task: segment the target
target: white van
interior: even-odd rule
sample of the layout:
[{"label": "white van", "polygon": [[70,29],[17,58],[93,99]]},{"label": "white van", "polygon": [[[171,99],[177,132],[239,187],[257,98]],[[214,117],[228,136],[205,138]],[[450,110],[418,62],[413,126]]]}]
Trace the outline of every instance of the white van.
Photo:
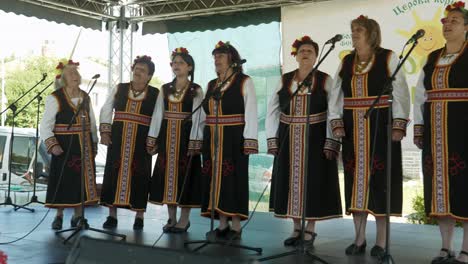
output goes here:
[{"label": "white van", "polygon": [[[18,128],[14,127],[14,137],[12,155],[12,162],[11,185],[29,185],[33,183],[33,173],[34,163],[36,130],[33,128]],[[0,126],[0,184],[3,185],[8,184],[8,172],[10,156],[11,127],[4,127]],[[38,150],[37,168],[39,172],[37,182],[39,184],[46,184],[49,171],[50,157],[43,142],[41,140]]]}]

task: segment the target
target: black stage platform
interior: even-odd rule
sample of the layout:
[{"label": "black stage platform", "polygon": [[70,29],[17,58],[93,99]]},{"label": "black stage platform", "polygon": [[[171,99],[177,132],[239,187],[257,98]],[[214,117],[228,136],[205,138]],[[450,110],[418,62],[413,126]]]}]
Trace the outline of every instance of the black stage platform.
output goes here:
[{"label": "black stage platform", "polygon": [[[0,245],[0,249],[8,255],[8,264],[21,264],[64,263],[71,249],[73,243],[66,245],[61,244],[63,237],[58,236],[49,228],[55,214],[55,210],[52,210],[38,229],[25,239],[10,245]],[[352,219],[337,219],[319,222],[316,231],[318,235],[316,239],[314,253],[330,263],[378,263],[376,259],[369,257],[370,248],[374,245],[375,237],[375,222],[368,223],[367,243],[368,247],[366,255],[358,257],[349,257],[344,254],[344,250],[352,241],[354,233]],[[429,263],[433,256],[437,254],[440,247],[439,231],[437,226],[430,226],[392,223],[392,254],[396,263]],[[283,246],[283,241],[290,233],[292,221],[275,218],[269,213],[256,213],[243,233],[242,244],[263,248],[263,257],[292,250]],[[144,230],[136,232],[132,229],[134,213],[126,210],[119,210],[119,224],[117,232],[127,235],[127,243],[131,243],[152,246],[162,233],[162,228],[166,220],[166,208],[149,204]],[[43,217],[47,211],[45,207],[35,206],[36,212],[32,213],[22,210],[14,211],[9,207],[0,207],[0,243],[16,239],[22,236],[36,225]],[[199,217],[199,209],[194,209],[192,213],[191,226],[187,234],[177,235],[173,234],[165,235],[156,243],[154,247],[185,250],[183,246],[185,240],[195,240],[204,239],[205,232],[209,230],[210,219]],[[228,257],[251,259],[260,258],[253,252],[214,245],[210,245],[199,251],[200,253],[218,256],[222,259]],[[107,215],[107,209],[102,207],[94,207],[87,210],[87,217],[91,226],[100,229]],[[292,256],[262,263],[313,263],[310,259]],[[459,249],[463,229],[457,228],[455,232],[455,249]],[[94,232],[87,231],[86,235],[95,238],[114,239]],[[64,228],[68,228],[72,211],[65,211]]]}]

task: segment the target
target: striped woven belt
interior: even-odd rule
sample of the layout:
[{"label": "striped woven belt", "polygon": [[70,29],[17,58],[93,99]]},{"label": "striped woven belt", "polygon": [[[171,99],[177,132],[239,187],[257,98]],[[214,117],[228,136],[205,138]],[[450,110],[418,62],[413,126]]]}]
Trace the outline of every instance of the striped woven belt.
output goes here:
[{"label": "striped woven belt", "polygon": [[[74,124],[68,129],[69,124],[56,124],[54,128],[53,132],[58,135],[77,134],[81,133],[82,132],[82,128],[81,124]],[[87,124],[85,126],[85,132],[89,132],[90,130],[90,126],[91,125]]]},{"label": "striped woven belt", "polygon": [[185,112],[175,112],[165,111],[164,115],[164,119],[173,120],[184,120],[189,117],[190,117],[191,113]]},{"label": "striped woven belt", "polygon": [[464,102],[468,101],[468,88],[453,88],[449,89],[443,89],[433,90],[427,91],[427,102],[443,101],[448,102]]},{"label": "striped woven belt", "polygon": [[[280,117],[280,122],[287,124],[305,124],[307,120],[307,116],[295,116],[287,115],[282,113]],[[317,114],[313,114],[309,116],[309,124],[314,124],[324,122],[327,120],[327,112],[322,112]]]},{"label": "striped woven belt", "polygon": [[135,123],[140,125],[149,126],[151,122],[151,117],[149,116],[139,114],[131,113],[126,112],[116,111],[114,115],[114,121],[129,122]]},{"label": "striped woven belt", "polygon": [[[344,107],[345,109],[366,108],[370,107],[374,101],[377,97],[375,96],[371,96],[373,97],[352,98],[344,98]],[[384,107],[388,107],[388,102],[389,96],[386,95],[381,97],[379,101],[376,105],[376,107],[380,108]]]},{"label": "striped woven belt", "polygon": [[[237,115],[219,115],[218,118],[218,125],[225,126],[232,126],[241,125],[245,124],[244,114],[239,114]],[[206,125],[210,126],[214,126],[216,123],[216,116],[214,115],[210,115],[206,116]]]}]

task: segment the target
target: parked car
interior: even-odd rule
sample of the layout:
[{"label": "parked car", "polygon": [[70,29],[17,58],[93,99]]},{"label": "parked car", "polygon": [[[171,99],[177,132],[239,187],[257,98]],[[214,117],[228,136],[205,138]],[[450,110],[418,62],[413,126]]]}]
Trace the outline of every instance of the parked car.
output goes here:
[{"label": "parked car", "polygon": [[[28,185],[33,183],[33,174],[35,150],[36,130],[32,128],[14,128],[14,136],[12,154],[10,158],[11,127],[4,127],[0,126],[0,184],[8,184],[9,162],[11,158],[11,183],[14,185]],[[42,184],[46,184],[49,173],[50,156],[47,152],[46,148],[43,142],[41,140],[38,150],[37,169],[38,167],[38,183]]]}]

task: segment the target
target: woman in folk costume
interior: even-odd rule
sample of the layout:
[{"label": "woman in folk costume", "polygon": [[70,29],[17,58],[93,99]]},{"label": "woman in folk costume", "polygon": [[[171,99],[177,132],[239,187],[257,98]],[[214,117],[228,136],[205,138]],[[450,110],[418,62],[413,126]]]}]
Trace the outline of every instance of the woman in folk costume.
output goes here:
[{"label": "woman in folk costume", "polygon": [[[266,127],[268,142],[268,153],[276,156],[276,166],[273,175],[271,197],[271,208],[274,208],[275,216],[293,219],[294,227],[292,235],[283,242],[287,246],[296,245],[300,240],[302,215],[305,201],[307,226],[305,228],[304,240],[307,246],[313,246],[316,235],[315,230],[315,221],[341,217],[342,213],[338,179],[338,171],[336,158],[340,148],[340,142],[332,136],[331,130],[327,122],[328,96],[333,83],[331,78],[325,73],[317,71],[310,81],[310,86],[303,85],[294,97],[291,97],[312,70],[318,55],[318,44],[308,36],[304,36],[293,43],[291,54],[296,57],[299,68],[291,72],[284,74],[275,91],[269,101],[267,111]],[[307,94],[311,85],[309,121],[309,139],[305,138],[307,107]],[[308,166],[307,196],[303,201],[304,167]],[[305,144],[309,145],[308,159],[305,160]]]},{"label": "woman in folk costume", "polygon": [[[352,40],[355,49],[352,53],[344,57],[335,78],[335,83],[331,93],[329,106],[331,125],[335,137],[342,137],[343,149],[342,153],[345,179],[346,214],[353,214],[356,235],[355,240],[346,250],[346,254],[351,255],[364,254],[366,246],[366,238],[365,233],[368,213],[375,215],[377,228],[376,243],[371,250],[371,256],[380,257],[385,253],[386,222],[385,218],[386,210],[386,167],[391,165],[391,206],[390,211],[392,215],[400,216],[402,208],[402,165],[401,140],[405,136],[407,120],[410,108],[409,93],[403,70],[399,72],[393,82],[393,127],[391,135],[387,135],[388,112],[388,92],[382,96],[371,116],[367,120],[364,116],[378,94],[384,89],[384,85],[397,67],[398,59],[394,52],[380,47],[381,39],[380,27],[376,21],[361,15],[351,22]],[[387,158],[387,136],[392,136],[392,164],[386,164]]]},{"label": "woman in folk costume", "polygon": [[137,56],[132,67],[133,77],[131,83],[121,83],[110,93],[101,110],[100,123],[101,142],[108,147],[101,197],[101,204],[109,207],[109,215],[102,226],[109,229],[117,227],[117,207],[124,208],[136,211],[136,215],[133,227],[134,230],[141,230],[144,225],[144,214],[147,205],[151,174],[151,157],[146,150],[146,141],[159,90],[149,84],[155,69],[154,64],[149,56]]},{"label": "woman in folk costume", "polygon": [[[195,66],[194,60],[186,48],[180,47],[173,51],[172,56],[171,67],[175,77],[172,82],[163,85],[156,104],[156,111],[153,115],[147,142],[156,142],[156,145],[150,144],[147,149],[151,155],[158,154],[153,173],[149,201],[156,204],[167,204],[169,218],[167,223],[163,228],[163,232],[178,233],[186,232],[190,225],[189,217],[191,208],[197,208],[201,206],[201,159],[200,155],[203,133],[204,111],[200,109],[192,115],[192,112],[203,102],[203,92],[201,87],[193,82]],[[177,222],[177,206],[181,207],[181,216]]]},{"label": "woman in folk costume", "polygon": [[[252,79],[243,73],[240,56],[237,50],[228,42],[219,41],[212,53],[214,60],[215,68],[218,78],[209,82],[206,96],[210,99],[205,101],[203,107],[206,114],[206,126],[204,130],[202,154],[203,154],[203,167],[202,171],[203,177],[202,216],[210,217],[211,210],[215,210],[215,215],[220,221],[219,226],[214,232],[217,237],[235,240],[241,238],[241,228],[240,221],[248,219],[249,188],[248,175],[249,155],[258,153],[257,130],[257,104],[254,86]],[[216,177],[216,185],[212,186],[212,177]],[[211,201],[211,190],[215,195],[215,200]],[[216,125],[218,122],[218,135],[215,135]],[[227,222],[232,219],[232,226]],[[216,148],[218,155],[214,155]]]},{"label": "woman in folk costume", "polygon": [[[56,68],[57,72],[56,81],[56,90],[46,98],[44,114],[40,126],[40,134],[46,145],[48,152],[52,155],[45,207],[57,208],[57,213],[52,225],[52,229],[57,230],[62,229],[64,208],[74,208],[74,215],[71,219],[71,226],[76,227],[81,218],[81,187],[83,174],[85,185],[85,204],[96,204],[98,200],[98,195],[96,190],[94,157],[97,153],[97,135],[96,122],[89,96],[79,86],[81,82],[81,76],[78,70],[79,63],[71,60],[63,60]],[[82,114],[77,114],[69,130],[68,127],[79,107],[83,102],[84,119],[86,130],[82,132]],[[82,150],[84,144],[85,153],[83,153],[85,171],[81,174]]]},{"label": "woman in folk costume", "polygon": [[[445,16],[442,20],[443,26],[443,33],[446,43],[444,47],[433,52],[429,55],[416,87],[414,114],[414,142],[423,151],[422,156],[423,166],[425,206],[428,215],[437,218],[442,238],[442,247],[439,255],[433,259],[432,263],[468,263],[468,138],[467,134],[468,128],[468,46],[467,42],[468,20],[468,12],[463,2],[458,2],[447,6]],[[456,259],[452,244],[455,221],[463,222],[464,235],[461,251]]]}]

